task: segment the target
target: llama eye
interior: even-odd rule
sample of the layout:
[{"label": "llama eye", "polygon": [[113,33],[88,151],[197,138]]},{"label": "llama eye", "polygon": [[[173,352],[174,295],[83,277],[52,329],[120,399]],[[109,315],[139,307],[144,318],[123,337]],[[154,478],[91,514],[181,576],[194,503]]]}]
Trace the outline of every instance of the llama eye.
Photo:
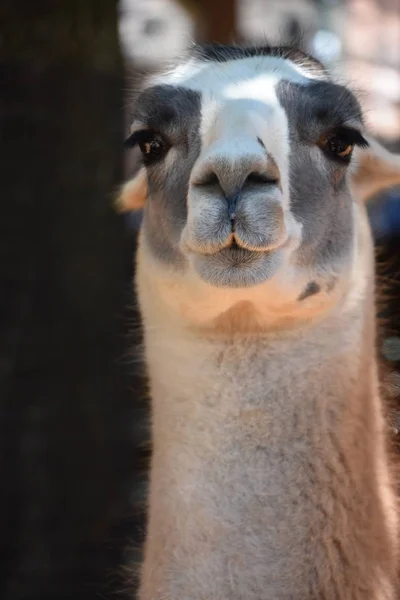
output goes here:
[{"label": "llama eye", "polygon": [[351,154],[353,150],[353,144],[349,144],[348,142],[337,137],[334,137],[326,141],[328,150],[334,154],[335,154],[341,158],[350,158]]},{"label": "llama eye", "polygon": [[124,144],[130,147],[138,145],[142,153],[145,164],[149,164],[157,159],[162,157],[168,148],[167,144],[164,138],[159,134],[150,130],[141,130],[133,133]]},{"label": "llama eye", "polygon": [[338,158],[346,162],[350,161],[354,146],[355,145],[351,143],[346,139],[342,138],[339,136],[334,134],[332,135],[322,137],[319,142],[319,146],[328,153],[335,158]]},{"label": "llama eye", "polygon": [[353,150],[355,145],[366,147],[368,144],[361,134],[356,130],[349,128],[341,127],[323,136],[319,139],[318,144],[330,157],[347,164],[350,162]]},{"label": "llama eye", "polygon": [[149,135],[147,139],[146,138],[138,142],[141,151],[143,155],[147,160],[158,157],[163,153],[164,149],[164,143],[161,137],[157,136]]}]

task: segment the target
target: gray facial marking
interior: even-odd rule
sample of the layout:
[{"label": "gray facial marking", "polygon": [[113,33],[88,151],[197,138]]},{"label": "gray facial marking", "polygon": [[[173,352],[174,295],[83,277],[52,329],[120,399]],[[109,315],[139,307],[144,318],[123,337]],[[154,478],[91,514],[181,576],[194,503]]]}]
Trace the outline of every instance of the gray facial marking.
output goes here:
[{"label": "gray facial marking", "polygon": [[310,283],[309,282],[303,292],[299,295],[298,300],[298,301],[302,301],[309,297],[318,293],[320,293],[319,292],[321,288],[316,282],[312,281]]},{"label": "gray facial marking", "polygon": [[313,266],[320,270],[340,264],[349,253],[352,246],[353,229],[352,208],[352,199],[347,183],[346,166],[340,164],[321,153],[321,159],[316,165],[313,155],[316,149],[316,143],[320,136],[332,127],[340,125],[347,121],[361,120],[361,111],[357,100],[347,89],[329,82],[314,82],[304,86],[283,80],[277,87],[278,98],[287,115],[291,141],[291,146],[289,162],[291,195],[291,208],[294,214],[303,224],[302,243],[297,255],[298,264]]},{"label": "gray facial marking", "polygon": [[195,91],[167,85],[158,85],[145,90],[141,95],[135,108],[134,118],[148,128],[162,134],[168,141],[174,154],[174,165],[168,159],[168,168],[165,164],[165,158],[155,164],[147,166],[149,198],[144,210],[143,231],[146,243],[158,260],[178,267],[183,264],[184,258],[178,249],[181,232],[186,222],[187,212],[186,200],[191,169],[200,151],[201,142],[199,133],[201,114],[201,95]]}]

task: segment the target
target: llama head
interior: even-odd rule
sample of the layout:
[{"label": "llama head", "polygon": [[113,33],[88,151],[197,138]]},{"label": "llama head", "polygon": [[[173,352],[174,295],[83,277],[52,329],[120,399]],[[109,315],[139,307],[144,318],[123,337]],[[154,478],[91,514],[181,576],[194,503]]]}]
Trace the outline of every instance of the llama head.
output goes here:
[{"label": "llama head", "polygon": [[256,297],[265,305],[291,307],[318,295],[326,299],[350,277],[357,241],[357,204],[351,192],[351,175],[357,165],[358,155],[368,148],[359,103],[348,89],[333,82],[321,64],[303,53],[275,48],[208,47],[199,47],[171,71],[152,80],[137,98],[128,145],[140,147],[143,163],[136,177],[123,188],[121,203],[128,209],[145,203],[140,251],[148,263],[186,287],[215,297],[222,294],[227,304]]}]

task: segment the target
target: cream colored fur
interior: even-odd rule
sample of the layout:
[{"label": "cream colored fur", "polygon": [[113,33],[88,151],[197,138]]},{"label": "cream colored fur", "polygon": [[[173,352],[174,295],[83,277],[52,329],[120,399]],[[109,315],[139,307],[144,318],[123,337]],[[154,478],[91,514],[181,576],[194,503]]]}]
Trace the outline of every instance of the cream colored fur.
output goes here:
[{"label": "cream colored fur", "polygon": [[115,206],[118,212],[123,212],[139,210],[143,208],[148,194],[148,186],[146,170],[143,166],[136,174],[134,178],[130,180],[122,186],[117,195]]},{"label": "cream colored fur", "polygon": [[[356,221],[356,251],[349,277],[331,294],[322,292],[299,303],[287,304],[281,281],[275,290],[273,280],[251,289],[211,289],[196,278],[191,279],[154,262],[141,235],[137,260],[137,287],[144,328],[146,356],[152,402],[153,456],[151,470],[148,526],[139,600],[387,600],[397,599],[398,513],[386,440],[386,427],[379,395],[375,351],[375,307],[373,247],[363,201],[381,187],[399,181],[398,162],[373,143],[370,155],[355,171],[353,188],[359,199],[354,206]],[[148,189],[143,171],[137,181],[124,189],[120,205],[130,209],[142,205]],[[288,274],[288,284],[297,277],[295,272]]]},{"label": "cream colored fur", "polygon": [[[138,257],[137,283],[145,332],[147,365],[151,384],[154,452],[151,471],[149,524],[139,600],[275,600],[306,597],[301,595],[302,575],[312,562],[319,581],[313,597],[328,600],[395,600],[394,584],[397,559],[398,518],[386,444],[385,425],[379,398],[374,347],[374,282],[372,246],[364,208],[359,204],[357,253],[348,286],[337,303],[320,308],[315,299],[291,320],[277,310],[265,312],[256,295],[247,302],[227,291],[212,299],[196,292],[197,301],[174,275],[157,270],[141,241]],[[314,530],[324,529],[321,541],[303,550],[308,553],[291,564],[285,562],[285,550],[294,538],[302,539],[303,504],[315,503]],[[312,441],[319,499],[302,493],[308,486],[291,444],[299,444],[299,432]],[[272,512],[281,520],[281,540],[268,540],[281,560],[274,567],[259,560],[265,552],[258,534],[265,528],[266,539]],[[276,496],[271,497],[271,484],[264,479],[274,472],[262,454],[264,448],[282,455],[283,463],[293,461],[290,482],[276,473]],[[299,595],[289,588],[285,596],[264,585],[265,578],[285,578],[287,569],[298,569]],[[355,558],[359,569],[346,580],[346,570],[340,567],[342,555]],[[370,530],[370,544],[359,544],[353,531]],[[368,503],[376,505],[376,519],[369,520]],[[247,505],[257,489],[255,503],[244,514],[241,507]],[[360,494],[366,502],[353,506],[353,496]],[[385,572],[380,569],[378,556],[385,553]]]}]

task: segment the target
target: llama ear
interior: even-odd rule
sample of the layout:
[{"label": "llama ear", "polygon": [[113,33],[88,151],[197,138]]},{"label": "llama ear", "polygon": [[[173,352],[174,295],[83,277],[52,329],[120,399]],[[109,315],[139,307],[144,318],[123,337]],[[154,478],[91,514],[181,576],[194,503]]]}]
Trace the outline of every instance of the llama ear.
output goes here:
[{"label": "llama ear", "polygon": [[148,183],[146,170],[143,166],[136,174],[134,178],[122,185],[116,198],[115,205],[118,212],[125,212],[139,210],[143,208],[148,194]]},{"label": "llama ear", "polygon": [[374,195],[383,190],[396,185],[400,185],[400,155],[391,153],[380,144],[373,138],[368,135],[367,139],[369,147],[359,152],[358,161],[358,165],[352,175],[351,186],[355,195],[360,201],[364,202],[368,200]]}]

